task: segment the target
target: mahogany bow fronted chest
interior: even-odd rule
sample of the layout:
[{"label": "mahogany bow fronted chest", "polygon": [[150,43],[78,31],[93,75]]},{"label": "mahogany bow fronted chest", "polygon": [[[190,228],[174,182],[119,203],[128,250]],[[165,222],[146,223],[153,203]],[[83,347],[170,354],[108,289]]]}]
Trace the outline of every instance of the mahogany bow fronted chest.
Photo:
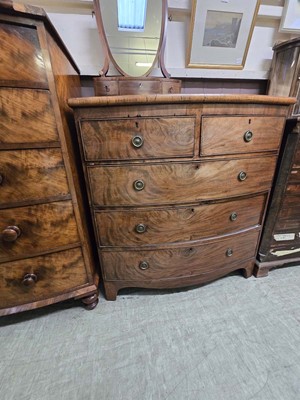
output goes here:
[{"label": "mahogany bow fronted chest", "polygon": [[71,298],[81,298],[91,308],[97,304],[97,293],[98,279],[95,271],[92,251],[89,243],[86,219],[76,164],[72,118],[72,114],[67,105],[67,97],[80,95],[80,84],[77,68],[44,12],[38,8],[1,1],[0,6],[0,315],[27,310]]},{"label": "mahogany bow fronted chest", "polygon": [[149,95],[145,96],[129,96],[82,98],[69,99],[69,105],[74,108],[83,165],[98,247],[106,296],[110,300],[115,299],[119,289],[126,287],[163,288],[180,287],[202,283],[221,277],[235,270],[243,270],[246,277],[252,274],[257,248],[282,136],[287,110],[293,99],[256,96]]}]

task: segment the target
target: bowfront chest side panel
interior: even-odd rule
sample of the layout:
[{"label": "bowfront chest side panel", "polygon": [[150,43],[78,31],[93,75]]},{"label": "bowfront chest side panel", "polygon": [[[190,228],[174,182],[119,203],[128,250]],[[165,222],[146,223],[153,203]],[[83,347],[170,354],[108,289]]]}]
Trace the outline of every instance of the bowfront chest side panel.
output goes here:
[{"label": "bowfront chest side panel", "polygon": [[209,281],[225,275],[234,270],[243,270],[246,277],[252,274],[262,225],[275,168],[288,106],[294,99],[259,96],[217,96],[159,95],[155,96],[128,96],[118,97],[70,99],[69,104],[74,109],[83,165],[102,270],[106,297],[111,300],[115,299],[119,288],[128,287],[165,288],[192,285]]},{"label": "bowfront chest side panel", "polygon": [[71,114],[67,106],[67,98],[79,94],[79,80],[77,68],[43,11],[37,8],[0,2],[0,316],[43,306],[70,298],[83,298],[83,302],[91,308],[97,304],[97,277],[85,219],[85,213],[78,176],[75,166],[75,156],[72,141],[75,126],[70,124]]}]

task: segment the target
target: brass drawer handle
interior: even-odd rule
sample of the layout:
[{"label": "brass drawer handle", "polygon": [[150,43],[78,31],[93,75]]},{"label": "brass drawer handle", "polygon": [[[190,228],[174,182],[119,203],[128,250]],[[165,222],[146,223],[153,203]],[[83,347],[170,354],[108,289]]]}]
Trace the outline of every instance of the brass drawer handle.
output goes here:
[{"label": "brass drawer handle", "polygon": [[136,148],[139,148],[143,146],[144,140],[142,136],[138,135],[137,135],[133,137],[131,143],[132,141],[132,145]]},{"label": "brass drawer handle", "polygon": [[238,214],[236,212],[232,212],[230,216],[230,220],[233,221],[235,221],[237,218]]},{"label": "brass drawer handle", "polygon": [[253,132],[249,130],[245,132],[244,137],[244,141],[246,142],[250,142],[253,138]]},{"label": "brass drawer handle", "polygon": [[22,284],[27,287],[31,287],[34,286],[37,281],[37,275],[35,274],[27,274],[23,277]]},{"label": "brass drawer handle", "polygon": [[142,270],[147,270],[149,267],[149,263],[147,261],[143,261],[139,263],[139,268]]},{"label": "brass drawer handle", "polygon": [[140,234],[143,233],[145,233],[147,228],[145,224],[137,224],[135,227],[135,231]]},{"label": "brass drawer handle", "polygon": [[136,191],[140,191],[144,189],[145,185],[143,181],[141,180],[135,180],[133,184],[133,186]]},{"label": "brass drawer handle", "polygon": [[17,226],[7,226],[2,232],[2,239],[7,242],[12,242],[16,241],[19,236],[20,236],[21,232],[20,228]]},{"label": "brass drawer handle", "polygon": [[4,178],[2,174],[0,174],[0,185],[2,185]]},{"label": "brass drawer handle", "polygon": [[226,255],[227,257],[231,257],[233,255],[233,251],[230,247],[228,250],[227,248]]},{"label": "brass drawer handle", "polygon": [[247,178],[247,173],[243,171],[241,171],[238,176],[238,180],[243,181]]}]

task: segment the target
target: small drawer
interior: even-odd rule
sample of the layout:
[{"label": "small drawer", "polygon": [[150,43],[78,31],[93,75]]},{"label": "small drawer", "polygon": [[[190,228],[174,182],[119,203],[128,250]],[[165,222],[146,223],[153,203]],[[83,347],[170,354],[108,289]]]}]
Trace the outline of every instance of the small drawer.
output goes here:
[{"label": "small drawer", "polygon": [[75,218],[71,201],[64,201],[47,204],[43,204],[26,207],[22,207],[0,210],[0,261],[5,261],[15,257],[24,256],[29,256],[35,253],[47,251],[71,244],[79,242]]},{"label": "small drawer", "polygon": [[21,204],[25,202],[36,201],[52,198],[57,198],[64,197],[69,194],[67,180],[62,155],[60,149],[40,149],[38,150],[27,150],[1,151],[0,164],[0,207],[6,207],[12,204]]},{"label": "small drawer", "polygon": [[113,120],[82,120],[80,126],[84,154],[87,161],[106,160],[143,159],[150,158],[192,157],[194,152],[195,118],[191,117],[166,117],[160,118],[132,118]]},{"label": "small drawer", "polygon": [[0,88],[0,147],[7,144],[22,144],[41,143],[58,141],[58,134],[49,92],[45,91],[29,89],[22,89]]},{"label": "small drawer", "polygon": [[215,155],[243,153],[267,151],[274,151],[278,150],[280,145],[285,122],[285,118],[281,117],[261,117],[253,116],[215,117],[202,117],[201,132],[201,143],[200,154],[204,156]]},{"label": "small drawer", "polygon": [[195,202],[250,194],[270,190],[277,157],[254,157],[252,158],[223,161],[191,162],[166,164],[113,166],[91,166],[87,168],[91,187],[92,202],[97,206],[116,206],[174,204]]},{"label": "small drawer", "polygon": [[38,301],[69,292],[73,291],[76,288],[85,285],[88,281],[82,253],[80,247],[75,249],[59,252],[37,257],[25,259],[17,261],[0,264],[0,309]]},{"label": "small drawer", "polygon": [[101,256],[104,268],[104,279],[110,280],[142,281],[160,279],[180,278],[205,274],[224,268],[230,264],[234,264],[251,258],[255,256],[258,237],[259,233],[256,229],[245,234],[240,234],[229,237],[200,244],[197,245],[193,244],[188,247],[163,249],[163,250],[122,251],[118,252],[102,251]]},{"label": "small drawer", "polygon": [[24,88],[24,82],[35,87],[40,87],[45,88],[48,86],[47,79],[46,70],[36,28],[32,26],[24,26],[0,22],[0,46],[1,50],[0,65],[0,81],[3,82],[7,81],[11,84],[22,85]]},{"label": "small drawer", "polygon": [[95,212],[96,222],[99,240],[99,244],[103,246],[135,246],[190,241],[215,236],[222,235],[261,224],[261,220],[267,195],[260,195],[254,197],[214,204],[195,205],[187,207],[172,207],[161,209],[154,209],[118,211],[112,210],[107,211]]}]

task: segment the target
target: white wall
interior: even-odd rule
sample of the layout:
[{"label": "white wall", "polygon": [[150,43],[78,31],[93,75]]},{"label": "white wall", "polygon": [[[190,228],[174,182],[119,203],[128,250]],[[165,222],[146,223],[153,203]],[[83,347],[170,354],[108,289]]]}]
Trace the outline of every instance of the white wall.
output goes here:
[{"label": "white wall", "polygon": [[[272,46],[278,41],[291,39],[292,35],[278,32],[279,26],[285,0],[262,0],[249,49],[245,66],[243,70],[233,70],[186,68],[186,55],[188,43],[188,35],[190,22],[191,0],[168,0],[170,21],[168,23],[166,53],[165,63],[172,77],[206,78],[267,79],[272,57]],[[29,3],[41,6],[45,9],[79,67],[82,75],[97,75],[102,67],[103,56],[95,19],[92,15],[92,0],[33,0]]]}]

